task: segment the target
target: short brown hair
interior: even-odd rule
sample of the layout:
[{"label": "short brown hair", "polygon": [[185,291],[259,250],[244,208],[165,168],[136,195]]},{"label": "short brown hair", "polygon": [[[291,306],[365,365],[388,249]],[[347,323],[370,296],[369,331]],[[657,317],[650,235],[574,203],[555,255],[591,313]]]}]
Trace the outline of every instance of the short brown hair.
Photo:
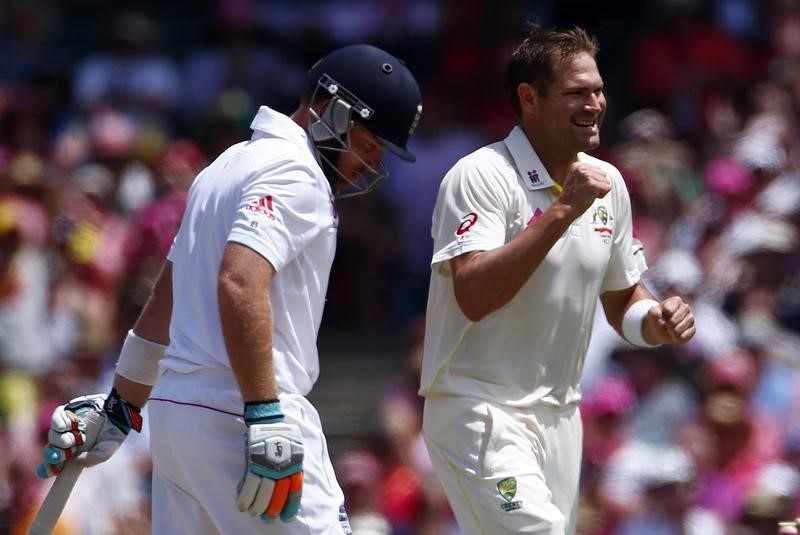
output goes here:
[{"label": "short brown hair", "polygon": [[507,94],[517,115],[522,115],[516,88],[522,83],[528,83],[535,87],[540,96],[546,95],[555,77],[556,68],[562,63],[584,52],[595,58],[599,50],[599,46],[595,37],[590,35],[582,28],[576,26],[569,30],[563,31],[543,28],[540,23],[529,23],[528,35],[512,54],[511,58],[506,70],[505,83]]}]

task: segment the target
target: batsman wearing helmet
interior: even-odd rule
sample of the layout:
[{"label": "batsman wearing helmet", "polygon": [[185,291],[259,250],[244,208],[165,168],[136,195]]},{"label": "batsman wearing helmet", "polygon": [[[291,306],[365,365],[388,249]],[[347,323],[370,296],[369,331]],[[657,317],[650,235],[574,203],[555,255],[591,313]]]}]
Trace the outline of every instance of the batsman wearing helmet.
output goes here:
[{"label": "batsman wearing helmet", "polygon": [[695,333],[690,307],[677,296],[657,302],[639,280],[647,265],[633,237],[630,199],[621,175],[614,166],[585,153],[599,146],[601,125],[606,108],[603,83],[595,61],[598,44],[581,29],[554,32],[532,24],[529,34],[512,55],[506,74],[506,87],[519,122],[506,138],[464,157],[444,176],[433,217],[434,246],[420,392],[425,398],[423,430],[426,444],[463,534],[495,535],[529,533],[557,535],[574,534],[578,499],[582,430],[578,406],[580,398],[579,381],[599,295],[608,321],[631,343],[642,346],[686,343]]},{"label": "batsman wearing helmet", "polygon": [[[289,117],[262,105],[252,122],[253,137],[228,148],[193,180],[183,221],[151,296],[123,344],[110,394],[81,397],[55,410],[40,476],[57,474],[65,461],[89,465],[104,461],[119,447],[131,429],[140,430],[143,422],[140,410],[148,400],[153,476],[152,526],[154,534],[203,533],[350,534],[342,493],[334,475],[316,409],[305,399],[319,375],[316,341],[338,232],[334,198],[368,192],[387,176],[381,157],[387,148],[408,161],[415,160],[405,147],[422,110],[419,86],[405,64],[388,53],[371,45],[350,45],[326,55],[309,70],[307,87],[297,110]],[[95,444],[83,444],[88,424],[102,426]]]}]

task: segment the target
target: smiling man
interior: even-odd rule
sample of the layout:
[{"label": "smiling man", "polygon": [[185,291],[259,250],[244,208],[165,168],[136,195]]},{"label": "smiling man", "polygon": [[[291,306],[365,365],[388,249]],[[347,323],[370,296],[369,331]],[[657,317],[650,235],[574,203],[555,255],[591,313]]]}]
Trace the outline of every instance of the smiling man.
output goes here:
[{"label": "smiling man", "polygon": [[677,296],[657,302],[639,280],[646,264],[632,234],[631,203],[622,177],[616,167],[584,153],[600,145],[600,127],[606,108],[603,81],[596,64],[597,42],[583,30],[553,31],[531,24],[530,33],[513,54],[506,73],[506,87],[519,123],[505,140],[486,146],[460,160],[443,179],[433,217],[434,247],[420,393],[425,396],[424,437],[463,534],[574,533],[578,496],[582,433],[578,404],[580,398],[579,381],[599,295],[609,323],[632,344],[643,346],[686,343],[696,332],[690,307]]}]

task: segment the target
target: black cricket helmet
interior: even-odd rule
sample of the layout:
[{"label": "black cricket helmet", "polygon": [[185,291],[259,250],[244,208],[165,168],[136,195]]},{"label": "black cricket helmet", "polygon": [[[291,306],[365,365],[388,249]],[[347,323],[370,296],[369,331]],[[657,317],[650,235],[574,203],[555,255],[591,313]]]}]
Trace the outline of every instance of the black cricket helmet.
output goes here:
[{"label": "black cricket helmet", "polygon": [[[330,158],[325,153],[350,151],[349,133],[354,121],[359,121],[390,150],[404,160],[412,162],[417,159],[407,148],[408,139],[418,124],[422,109],[420,89],[414,77],[403,62],[382,49],[366,44],[343,46],[320,59],[308,72],[306,80],[317,86],[310,104],[312,119],[309,131],[318,153],[327,165],[326,173],[331,167],[335,170],[335,158]],[[364,193],[371,190],[389,175],[383,164],[379,170],[372,169],[359,179],[360,185],[342,176],[352,186],[336,193],[338,197]],[[319,115],[314,109],[314,103],[330,98],[330,102]]]}]

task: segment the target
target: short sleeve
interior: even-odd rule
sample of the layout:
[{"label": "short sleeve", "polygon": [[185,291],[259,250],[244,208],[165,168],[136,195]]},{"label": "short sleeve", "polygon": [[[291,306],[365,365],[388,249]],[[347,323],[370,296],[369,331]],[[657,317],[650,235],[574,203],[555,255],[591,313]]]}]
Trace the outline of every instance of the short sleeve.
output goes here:
[{"label": "short sleeve", "polygon": [[311,169],[295,163],[260,175],[245,184],[239,199],[228,240],[245,245],[263,256],[278,270],[294,259],[310,240],[316,236],[320,229],[319,212],[320,196],[315,175]]},{"label": "short sleeve", "polygon": [[474,158],[460,160],[446,175],[440,187],[432,222],[432,235],[434,246],[432,266],[440,265],[442,269],[448,270],[446,261],[471,251],[490,250],[502,246],[506,239],[506,220],[509,203],[507,188],[503,187],[503,179],[497,171],[488,166],[477,166]]},{"label": "short sleeve", "polygon": [[616,216],[616,230],[611,249],[611,254],[607,271],[600,292],[621,290],[632,286],[637,283],[647,268],[641,243],[633,238],[633,231],[632,214],[630,197],[622,177],[616,169],[612,168],[610,175],[613,181],[613,194]]}]

